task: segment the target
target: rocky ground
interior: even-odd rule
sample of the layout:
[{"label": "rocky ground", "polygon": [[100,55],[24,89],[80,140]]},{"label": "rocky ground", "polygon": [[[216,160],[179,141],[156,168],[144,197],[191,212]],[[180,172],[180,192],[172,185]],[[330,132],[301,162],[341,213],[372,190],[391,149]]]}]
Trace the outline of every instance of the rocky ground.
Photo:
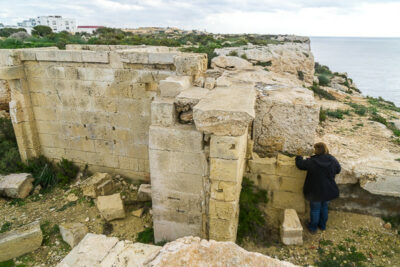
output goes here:
[{"label": "rocky ground", "polygon": [[[15,200],[0,198],[0,226],[2,231],[11,230],[36,220],[40,220],[41,228],[44,236],[42,246],[33,252],[20,257],[15,260],[16,266],[53,266],[59,262],[68,254],[71,249],[68,244],[63,242],[57,226],[65,222],[79,222],[86,225],[90,233],[104,234],[124,239],[135,241],[139,232],[141,232],[148,228],[152,227],[152,223],[149,206],[146,202],[136,202],[137,190],[138,186],[121,181],[123,189],[121,193],[124,203],[126,214],[126,218],[107,222],[102,218],[93,200],[83,195],[79,186],[73,186],[66,188],[54,188],[51,192],[40,194],[34,194],[22,200],[19,199]],[[139,209],[145,206],[145,214],[140,218],[132,215],[132,211]]]}]

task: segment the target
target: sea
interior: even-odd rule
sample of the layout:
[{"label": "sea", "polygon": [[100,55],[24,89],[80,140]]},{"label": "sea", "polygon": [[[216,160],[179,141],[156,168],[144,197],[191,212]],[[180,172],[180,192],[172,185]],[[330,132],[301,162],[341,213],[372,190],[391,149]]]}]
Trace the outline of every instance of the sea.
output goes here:
[{"label": "sea", "polygon": [[311,37],[311,49],[315,57],[315,61],[327,66],[334,72],[347,72],[349,78],[353,79],[357,86],[365,96],[382,97],[386,100],[392,101],[398,106],[400,106],[400,38],[370,38],[348,37]]}]

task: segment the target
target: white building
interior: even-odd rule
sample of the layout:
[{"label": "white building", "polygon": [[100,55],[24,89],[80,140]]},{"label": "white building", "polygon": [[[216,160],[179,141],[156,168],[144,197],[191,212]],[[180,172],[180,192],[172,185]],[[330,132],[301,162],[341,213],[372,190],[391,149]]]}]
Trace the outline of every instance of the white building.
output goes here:
[{"label": "white building", "polygon": [[38,25],[42,25],[51,27],[53,31],[54,32],[58,32],[65,31],[73,33],[77,32],[76,31],[76,20],[74,19],[68,18],[64,18],[61,16],[40,16],[36,18],[31,18],[17,24],[20,27],[26,28],[28,32],[30,32],[32,28]]},{"label": "white building", "polygon": [[100,28],[102,28],[105,26],[77,26],[76,32],[79,33],[86,33],[93,34],[94,31]]}]

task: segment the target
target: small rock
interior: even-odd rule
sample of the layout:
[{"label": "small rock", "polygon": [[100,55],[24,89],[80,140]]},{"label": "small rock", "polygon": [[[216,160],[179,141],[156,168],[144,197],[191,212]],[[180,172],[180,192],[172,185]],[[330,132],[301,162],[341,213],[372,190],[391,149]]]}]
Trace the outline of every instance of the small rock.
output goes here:
[{"label": "small rock", "polygon": [[108,196],[99,196],[97,199],[97,204],[96,202],[97,207],[104,219],[108,221],[115,220],[113,219],[125,218],[125,214],[124,207],[121,197],[119,193]]},{"label": "small rock", "polygon": [[391,229],[392,227],[391,223],[387,222],[389,223],[384,224],[384,228],[387,229]]},{"label": "small rock", "polygon": [[41,196],[40,192],[42,188],[39,184],[38,186],[35,187],[33,193],[34,194],[39,194],[39,196]]},{"label": "small rock", "polygon": [[85,220],[85,222],[88,222],[90,220],[88,216]]},{"label": "small rock", "polygon": [[78,200],[78,197],[74,194],[72,193],[67,196],[67,199],[69,202],[73,202]]},{"label": "small rock", "polygon": [[131,183],[130,188],[131,190],[136,191],[138,189],[137,186],[136,186],[132,184]]},{"label": "small rock", "polygon": [[145,209],[141,208],[137,210],[136,210],[131,213],[133,216],[141,218],[143,214],[144,210]]},{"label": "small rock", "polygon": [[32,183],[33,181],[31,174],[25,173],[21,173],[17,174],[12,174],[5,176],[0,176],[0,195],[5,196],[12,198],[24,198],[28,196],[33,187]]},{"label": "small rock", "polygon": [[88,232],[88,229],[84,224],[80,223],[65,223],[60,225],[59,226],[60,232],[63,239],[63,240],[71,246],[71,248],[75,247],[83,238]]},{"label": "small rock", "polygon": [[106,173],[95,173],[95,174],[87,179],[83,182],[82,182],[81,186],[83,193],[83,195],[88,196],[92,198],[96,198],[97,196],[108,195],[113,193],[114,191],[114,183],[112,179],[111,175],[110,175]]},{"label": "small rock", "polygon": [[138,193],[137,200],[139,201],[143,201],[143,202],[147,201],[151,201],[151,185],[149,184],[141,184],[139,188]]}]

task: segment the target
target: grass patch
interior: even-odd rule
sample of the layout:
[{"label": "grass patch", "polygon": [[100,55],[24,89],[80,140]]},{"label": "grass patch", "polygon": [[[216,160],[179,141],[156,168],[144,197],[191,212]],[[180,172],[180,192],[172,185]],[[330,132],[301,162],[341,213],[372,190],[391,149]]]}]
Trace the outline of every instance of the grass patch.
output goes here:
[{"label": "grass patch", "polygon": [[254,64],[257,65],[264,67],[267,67],[272,65],[272,62],[270,61],[263,62],[259,61],[256,63]]},{"label": "grass patch", "polygon": [[321,106],[319,116],[319,122],[321,122],[325,121],[327,117],[326,112]]},{"label": "grass patch", "polygon": [[64,205],[60,208],[55,211],[60,212],[61,212],[65,210],[70,207],[75,206],[77,203],[77,201],[71,201],[73,202],[68,202],[68,203]]},{"label": "grass patch", "polygon": [[44,221],[44,222],[40,224],[40,228],[42,232],[43,236],[42,246],[43,245],[49,246],[51,245],[53,240],[57,238],[60,238],[60,232],[59,227],[57,224],[51,225],[52,224],[48,221]]},{"label": "grass patch", "polygon": [[25,205],[26,203],[27,202],[23,199],[18,198],[16,199],[12,199],[9,203],[9,205],[14,206],[20,207]]},{"label": "grass patch", "polygon": [[358,115],[363,116],[368,112],[368,108],[367,107],[363,105],[350,102],[347,102],[346,104],[353,108],[353,112],[357,114]]},{"label": "grass patch", "polygon": [[371,97],[367,96],[368,102],[371,105],[377,108],[379,108],[393,111],[398,112],[400,112],[400,108],[395,105],[394,103],[383,99],[382,97],[376,98]]},{"label": "grass patch", "polygon": [[317,95],[321,98],[323,98],[329,100],[336,100],[336,97],[331,94],[328,92],[322,89],[316,84],[314,83],[309,89],[311,90]]},{"label": "grass patch", "polygon": [[343,119],[344,117],[344,115],[348,115],[350,114],[349,110],[345,110],[338,109],[334,110],[326,110],[326,114],[327,116],[339,119]]},{"label": "grass patch", "polygon": [[24,167],[19,154],[18,149],[17,143],[12,124],[10,119],[0,118],[0,174],[7,174],[11,173],[20,172]]},{"label": "grass patch", "polygon": [[247,55],[246,54],[242,54],[240,57],[243,59],[248,60]]},{"label": "grass patch", "polygon": [[321,240],[319,246],[318,250],[319,256],[319,260],[315,262],[315,266],[322,267],[331,267],[336,266],[351,267],[355,266],[360,267],[367,266],[363,263],[367,261],[367,257],[362,253],[357,251],[356,246],[348,246],[348,244],[340,244],[336,246],[333,246],[333,242],[329,240]]},{"label": "grass patch", "polygon": [[233,50],[234,51],[230,51],[228,54],[228,56],[233,56],[238,57],[238,52]]},{"label": "grass patch", "polygon": [[144,243],[146,244],[150,244],[150,243],[154,244],[154,229],[152,228],[148,228],[143,231],[139,233],[138,234],[138,238],[137,236],[136,242]]},{"label": "grass patch", "polygon": [[12,223],[7,221],[8,222],[6,222],[2,225],[0,229],[0,233],[3,233],[9,231],[11,228]]},{"label": "grass patch", "polygon": [[267,203],[268,200],[266,191],[258,188],[254,184],[254,182],[244,176],[242,184],[242,189],[240,194],[239,207],[240,205],[239,222],[237,234],[238,243],[242,242],[244,238],[249,238],[255,241],[264,241],[265,221],[263,215],[263,211],[259,207],[259,203]]}]

